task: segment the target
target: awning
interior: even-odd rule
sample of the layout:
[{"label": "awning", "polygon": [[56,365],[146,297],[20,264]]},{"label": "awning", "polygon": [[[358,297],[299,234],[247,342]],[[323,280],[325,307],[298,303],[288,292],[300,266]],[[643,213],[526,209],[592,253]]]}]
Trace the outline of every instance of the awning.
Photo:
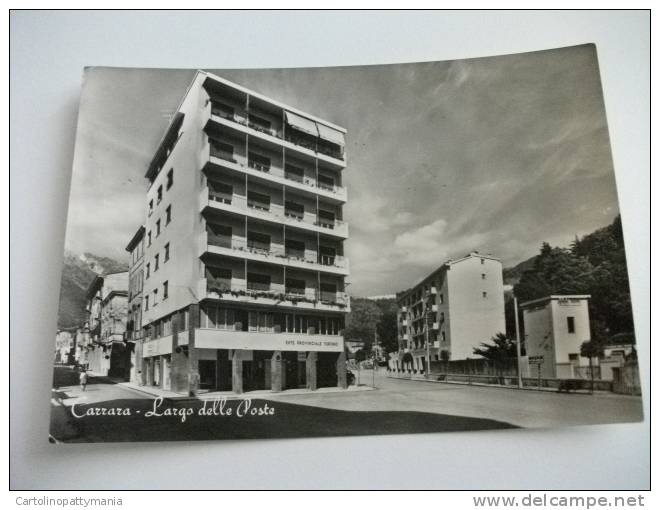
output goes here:
[{"label": "awning", "polygon": [[343,133],[339,131],[319,123],[317,123],[317,126],[320,138],[330,142],[341,146],[345,146],[345,138]]},{"label": "awning", "polygon": [[286,110],[285,115],[287,124],[299,130],[317,137],[320,136],[315,122],[293,113]]}]

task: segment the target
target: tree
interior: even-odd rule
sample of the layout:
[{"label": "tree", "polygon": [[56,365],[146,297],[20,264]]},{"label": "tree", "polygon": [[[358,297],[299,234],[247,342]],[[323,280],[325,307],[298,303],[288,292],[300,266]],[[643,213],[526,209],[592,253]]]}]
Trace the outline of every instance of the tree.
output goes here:
[{"label": "tree", "polygon": [[378,336],[379,344],[383,349],[385,353],[398,352],[397,307],[396,299],[381,299],[375,301],[381,312],[380,320],[378,321],[376,329]]},{"label": "tree", "polygon": [[364,342],[364,349],[370,352],[374,338],[378,322],[380,321],[382,314],[381,310],[375,302],[368,299],[356,298],[351,300],[351,311],[348,315],[346,328],[344,332],[344,336],[346,340],[359,340]]},{"label": "tree", "polygon": [[[514,288],[514,293],[520,301],[527,301],[553,294],[591,294],[589,309],[592,335],[608,341],[612,336],[621,334],[630,335],[634,342],[634,329],[628,277],[620,216],[617,216],[610,225],[580,238],[576,237],[569,249],[552,247],[547,243],[542,244],[539,255],[535,257],[533,268],[523,272],[519,281]],[[507,332],[511,335],[510,326],[513,312],[507,312]]]},{"label": "tree", "polygon": [[583,342],[581,346],[580,351],[581,356],[589,358],[590,375],[591,383],[591,394],[594,390],[594,381],[593,358],[600,358],[603,354],[604,350],[603,346],[602,341],[596,338],[591,338],[593,339]]},{"label": "tree", "polygon": [[508,337],[505,333],[500,332],[491,338],[490,343],[482,342],[479,347],[473,348],[473,353],[495,362],[501,362],[513,358],[517,356],[516,342]]}]

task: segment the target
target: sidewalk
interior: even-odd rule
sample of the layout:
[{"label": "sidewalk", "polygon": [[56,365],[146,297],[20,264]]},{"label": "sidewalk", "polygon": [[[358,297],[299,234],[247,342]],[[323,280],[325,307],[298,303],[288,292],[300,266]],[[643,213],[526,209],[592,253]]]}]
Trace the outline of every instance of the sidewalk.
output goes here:
[{"label": "sidewalk", "polygon": [[208,400],[223,399],[228,400],[242,400],[250,398],[257,399],[273,399],[280,396],[287,397],[294,395],[302,395],[334,393],[350,393],[375,390],[375,388],[368,386],[351,386],[346,389],[335,387],[326,387],[315,390],[310,390],[302,388],[298,389],[289,389],[279,392],[275,392],[268,390],[258,390],[250,391],[239,394],[229,391],[211,391],[203,390],[193,397],[151,386],[142,386],[128,382],[117,382],[119,386],[148,395],[152,397],[163,397],[163,399],[176,401],[199,400],[203,401]]}]

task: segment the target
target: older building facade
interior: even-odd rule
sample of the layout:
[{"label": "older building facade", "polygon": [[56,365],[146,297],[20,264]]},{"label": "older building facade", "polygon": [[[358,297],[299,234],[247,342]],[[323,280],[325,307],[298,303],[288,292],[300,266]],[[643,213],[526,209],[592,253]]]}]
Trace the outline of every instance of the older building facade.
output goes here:
[{"label": "older building facade", "polygon": [[87,293],[87,304],[89,339],[89,349],[87,353],[87,363],[90,370],[102,375],[108,375],[121,378],[127,378],[130,370],[130,359],[125,339],[128,305],[128,272],[121,272],[96,276],[89,286]]},{"label": "older building facade", "polygon": [[145,177],[148,181],[144,241],[141,354],[144,383],[183,393],[207,391],[270,389],[274,391],[295,387],[342,386],[346,385],[343,327],[350,304],[344,282],[349,270],[343,247],[349,231],[342,214],[347,192],[342,185],[342,173],[346,165],[344,129],[201,70],[195,76],[156,151]]},{"label": "older building facade", "polygon": [[142,372],[142,312],[144,276],[144,243],[145,227],[141,225],[125,249],[129,254],[128,297],[128,308],[126,330],[126,339],[129,345],[131,366],[129,380],[134,383],[143,384],[144,380]]},{"label": "older building facade", "polygon": [[474,357],[473,348],[497,334],[505,331],[504,300],[502,265],[498,258],[474,252],[460,259],[448,261],[411,289],[397,294],[398,310],[398,329],[399,351],[397,356],[390,360],[390,368],[397,371],[425,373],[429,354],[431,361],[446,360],[458,360]]},{"label": "older building facade", "polygon": [[[589,367],[589,359],[581,356],[580,352],[582,343],[591,339],[588,303],[589,295],[553,295],[519,304],[523,314],[526,350],[530,361],[530,375],[535,376],[539,375],[544,378],[578,378],[580,367]],[[598,366],[598,359],[593,359],[594,363]]]}]

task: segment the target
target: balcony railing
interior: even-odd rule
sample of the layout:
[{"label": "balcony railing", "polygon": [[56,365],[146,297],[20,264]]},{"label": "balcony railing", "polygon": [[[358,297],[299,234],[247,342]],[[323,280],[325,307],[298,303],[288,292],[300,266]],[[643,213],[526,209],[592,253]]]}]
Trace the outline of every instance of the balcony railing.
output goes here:
[{"label": "balcony railing", "polygon": [[[337,256],[330,258],[323,256],[319,258],[314,258],[306,257],[304,250],[295,250],[290,248],[286,248],[281,245],[252,242],[242,238],[236,238],[225,235],[220,235],[207,232],[207,242],[209,246],[214,246],[231,249],[240,252],[246,252],[268,257],[277,257],[288,263],[295,262],[316,266],[320,265],[343,269],[347,267],[348,263],[347,259],[342,256]],[[301,264],[296,264],[299,268]],[[319,269],[311,267],[309,269]]]},{"label": "balcony railing", "polygon": [[248,163],[248,167],[255,169],[262,172],[269,172],[271,167],[268,165],[249,160]]},{"label": "balcony railing", "polygon": [[337,184],[333,184],[318,182],[313,178],[302,176],[294,172],[290,172],[285,169],[248,159],[246,163],[244,156],[235,156],[236,152],[236,148],[230,144],[226,144],[228,147],[224,149],[218,146],[218,142],[211,139],[209,153],[210,157],[216,158],[242,167],[246,167],[271,175],[274,180],[281,179],[293,182],[303,186],[311,191],[316,190],[320,190],[331,193],[341,199],[345,199],[346,192],[346,188]]},{"label": "balcony railing", "polygon": [[310,213],[305,214],[302,219],[297,211],[294,215],[288,214],[284,207],[278,204],[262,202],[257,200],[248,200],[245,196],[235,195],[230,195],[209,189],[207,196],[210,202],[219,203],[230,205],[234,208],[243,212],[251,212],[255,215],[271,221],[288,224],[295,227],[306,226],[314,226],[333,231],[340,236],[348,236],[348,228],[347,223],[336,219],[333,221],[316,216],[315,220]]},{"label": "balcony railing", "polygon": [[286,288],[281,284],[267,284],[260,282],[233,282],[223,278],[213,278],[207,272],[207,292],[225,295],[246,296],[256,298],[260,297],[274,299],[280,302],[285,301],[297,302],[304,301],[312,303],[322,303],[344,307],[348,305],[349,301],[348,293],[342,292],[334,292],[323,291],[313,288],[299,289],[295,288]]},{"label": "balcony railing", "polygon": [[[223,110],[216,105],[212,105],[211,110],[211,115],[216,116],[229,121],[279,139],[284,139],[282,132],[274,128],[269,128],[252,121],[248,119],[248,116]],[[286,137],[286,141],[309,150],[316,153],[320,153],[342,161],[344,160],[344,154],[341,148],[335,148],[324,144],[315,138],[309,139],[294,132],[288,131]]]}]

